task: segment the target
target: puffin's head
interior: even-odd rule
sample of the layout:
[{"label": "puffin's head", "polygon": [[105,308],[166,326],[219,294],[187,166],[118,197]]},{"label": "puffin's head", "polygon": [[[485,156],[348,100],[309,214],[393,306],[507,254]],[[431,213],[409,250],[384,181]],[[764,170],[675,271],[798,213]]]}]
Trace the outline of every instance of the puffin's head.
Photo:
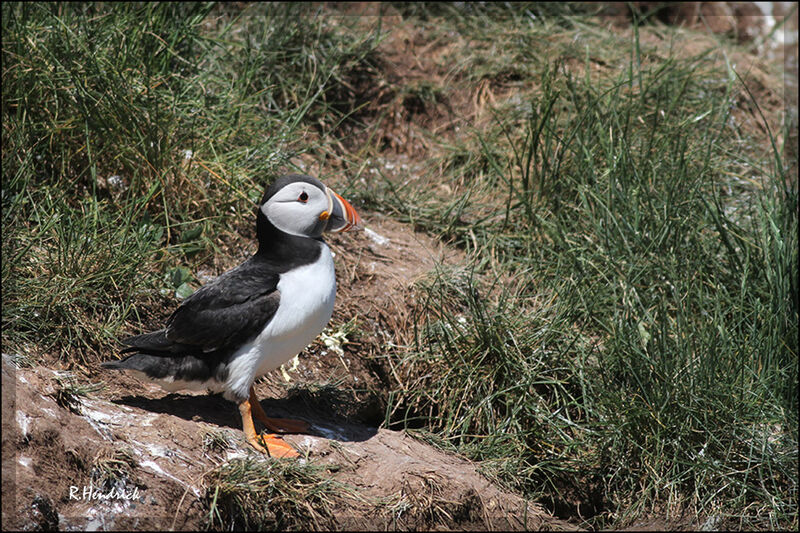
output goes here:
[{"label": "puffin's head", "polygon": [[270,223],[283,232],[295,235],[316,238],[321,236],[323,232],[341,232],[360,228],[361,220],[354,208],[343,198],[315,178],[305,175],[294,174],[283,176],[274,181],[267,189],[261,201],[260,210]]}]

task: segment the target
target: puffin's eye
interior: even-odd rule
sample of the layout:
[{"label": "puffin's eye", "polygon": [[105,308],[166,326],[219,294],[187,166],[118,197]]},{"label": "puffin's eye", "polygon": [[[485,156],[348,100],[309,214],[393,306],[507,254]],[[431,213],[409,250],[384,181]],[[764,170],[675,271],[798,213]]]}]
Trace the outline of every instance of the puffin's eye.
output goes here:
[{"label": "puffin's eye", "polygon": [[303,191],[298,198],[298,201],[302,203],[306,203],[308,200],[308,194],[304,191]]}]

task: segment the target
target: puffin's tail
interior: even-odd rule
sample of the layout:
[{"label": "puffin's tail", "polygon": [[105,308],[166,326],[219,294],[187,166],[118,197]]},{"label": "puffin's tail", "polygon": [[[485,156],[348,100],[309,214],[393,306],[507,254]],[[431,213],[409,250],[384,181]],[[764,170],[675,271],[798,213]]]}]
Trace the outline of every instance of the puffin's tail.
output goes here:
[{"label": "puffin's tail", "polygon": [[102,362],[100,365],[101,367],[107,369],[122,370],[129,369],[125,364],[128,358],[121,360],[115,360]]},{"label": "puffin's tail", "polygon": [[182,369],[184,360],[189,358],[194,359],[190,356],[184,356],[173,358],[143,353],[137,353],[128,356],[121,360],[114,360],[101,363],[101,367],[114,370],[129,370],[141,372],[151,379],[167,379],[171,377],[178,380],[185,373]]},{"label": "puffin's tail", "polygon": [[127,338],[121,342],[127,346],[120,352],[125,353],[136,352],[120,360],[108,361],[101,363],[101,367],[114,370],[131,370],[141,372],[149,378],[157,380],[203,381],[213,378],[223,378],[222,374],[226,372],[225,366],[218,361],[213,365],[213,358],[193,355],[191,347],[171,342],[166,338],[165,329],[157,331]]},{"label": "puffin's tail", "polygon": [[213,378],[223,382],[227,374],[225,363],[215,365],[209,364],[209,361],[191,355],[171,356],[163,356],[141,353],[135,353],[121,360],[103,362],[101,366],[106,369],[119,370],[129,370],[141,372],[151,379],[172,381],[203,382]]}]

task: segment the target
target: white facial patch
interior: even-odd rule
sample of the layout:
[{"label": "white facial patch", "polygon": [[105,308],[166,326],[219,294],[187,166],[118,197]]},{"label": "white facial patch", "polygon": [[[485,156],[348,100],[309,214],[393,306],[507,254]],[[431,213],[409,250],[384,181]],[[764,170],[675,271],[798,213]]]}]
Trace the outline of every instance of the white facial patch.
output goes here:
[{"label": "white facial patch", "polygon": [[263,213],[273,225],[284,232],[299,236],[318,237],[325,228],[325,221],[320,219],[320,215],[328,209],[329,198],[323,191],[311,184],[304,182],[295,182],[285,186],[274,195],[260,208]]}]

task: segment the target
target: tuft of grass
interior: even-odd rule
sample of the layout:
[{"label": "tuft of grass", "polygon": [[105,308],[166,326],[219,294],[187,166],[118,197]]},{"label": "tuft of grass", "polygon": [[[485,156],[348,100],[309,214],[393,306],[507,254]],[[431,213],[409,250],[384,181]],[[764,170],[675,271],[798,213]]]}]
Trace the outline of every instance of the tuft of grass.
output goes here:
[{"label": "tuft of grass", "polygon": [[396,530],[415,530],[419,528],[449,530],[458,530],[465,522],[478,521],[486,516],[486,511],[477,492],[469,492],[455,502],[437,478],[436,474],[431,473],[419,477],[419,484],[406,481],[398,492],[375,503],[385,517],[385,523]]},{"label": "tuft of grass", "polygon": [[318,530],[336,527],[334,508],[343,503],[348,490],[346,486],[333,480],[325,467],[299,461],[235,459],[213,470],[206,477],[207,486],[205,500],[208,510],[207,528],[212,529],[222,528],[247,529]]},{"label": "tuft of grass", "polygon": [[222,431],[209,430],[203,436],[203,450],[206,452],[214,452],[219,453],[232,447],[228,434]]},{"label": "tuft of grass", "polygon": [[113,489],[123,492],[128,492],[128,485],[139,485],[136,474],[138,463],[130,449],[124,448],[112,451],[108,450],[101,451],[94,459],[91,474],[91,481],[96,490],[106,493]]},{"label": "tuft of grass", "polygon": [[58,405],[77,414],[81,414],[82,398],[88,397],[91,394],[102,390],[105,386],[104,382],[94,383],[79,383],[70,373],[61,373],[55,375],[56,385],[55,390],[51,393],[51,397],[55,400]]}]

